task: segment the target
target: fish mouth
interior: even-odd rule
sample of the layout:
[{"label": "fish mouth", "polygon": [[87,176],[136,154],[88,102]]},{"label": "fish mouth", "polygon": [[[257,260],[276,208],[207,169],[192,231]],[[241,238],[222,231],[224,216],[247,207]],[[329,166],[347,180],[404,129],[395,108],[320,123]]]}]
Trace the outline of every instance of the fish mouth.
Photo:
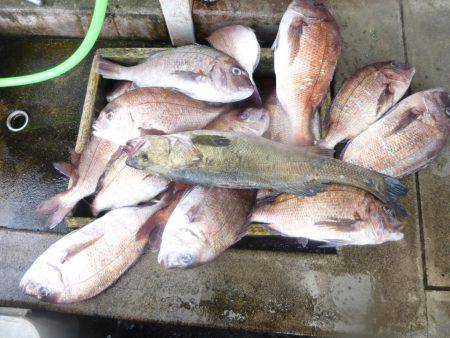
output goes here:
[{"label": "fish mouth", "polygon": [[53,292],[47,287],[39,284],[32,281],[26,281],[22,280],[20,284],[20,286],[25,293],[31,296],[35,296],[38,300],[51,303],[56,303],[58,300],[58,294],[57,294]]},{"label": "fish mouth", "polygon": [[322,20],[329,17],[329,13],[324,5],[320,3],[317,3],[313,0],[294,0],[289,7],[290,11],[291,10],[305,19],[316,20]]},{"label": "fish mouth", "polygon": [[158,263],[164,267],[168,269],[173,269],[177,268],[184,269],[196,266],[195,263],[195,256],[190,253],[179,253],[175,254],[169,254],[159,255],[158,258]]},{"label": "fish mouth", "polygon": [[121,150],[129,156],[127,157],[129,157],[135,154],[145,143],[146,142],[142,139],[134,139],[128,141],[125,146],[121,147]]}]

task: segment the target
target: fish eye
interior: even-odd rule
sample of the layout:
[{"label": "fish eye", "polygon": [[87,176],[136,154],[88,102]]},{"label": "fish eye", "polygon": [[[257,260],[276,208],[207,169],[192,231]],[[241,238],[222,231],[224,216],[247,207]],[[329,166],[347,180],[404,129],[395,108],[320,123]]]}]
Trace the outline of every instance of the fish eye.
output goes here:
[{"label": "fish eye", "polygon": [[231,70],[232,74],[238,76],[242,75],[242,73],[243,73],[241,69],[237,67],[232,67]]},{"label": "fish eye", "polygon": [[246,111],[242,111],[238,113],[238,115],[239,119],[243,120],[247,120],[249,116],[248,112]]},{"label": "fish eye", "polygon": [[112,120],[114,116],[114,111],[112,109],[108,109],[105,114],[105,115],[108,120]]},{"label": "fish eye", "polygon": [[148,160],[148,155],[145,153],[143,153],[141,157],[141,158],[143,162],[147,162]]}]

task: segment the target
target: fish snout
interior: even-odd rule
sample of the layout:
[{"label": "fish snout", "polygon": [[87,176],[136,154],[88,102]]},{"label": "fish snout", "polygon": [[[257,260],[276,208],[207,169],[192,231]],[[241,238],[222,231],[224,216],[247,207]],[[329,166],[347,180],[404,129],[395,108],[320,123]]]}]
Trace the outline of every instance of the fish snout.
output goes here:
[{"label": "fish snout", "polygon": [[36,297],[38,300],[48,302],[57,302],[59,297],[57,293],[51,291],[48,287],[35,282],[26,280],[22,280],[20,284],[21,287],[26,294]]},{"label": "fish snout", "polygon": [[128,141],[125,146],[122,147],[122,151],[124,152],[129,156],[133,155],[134,154],[142,147],[145,142],[144,140],[140,139],[134,139]]},{"label": "fish snout", "polygon": [[194,266],[195,260],[195,256],[189,253],[184,253],[180,252],[182,253],[171,253],[160,255],[158,257],[158,262],[164,267],[168,269],[181,268],[186,268]]}]

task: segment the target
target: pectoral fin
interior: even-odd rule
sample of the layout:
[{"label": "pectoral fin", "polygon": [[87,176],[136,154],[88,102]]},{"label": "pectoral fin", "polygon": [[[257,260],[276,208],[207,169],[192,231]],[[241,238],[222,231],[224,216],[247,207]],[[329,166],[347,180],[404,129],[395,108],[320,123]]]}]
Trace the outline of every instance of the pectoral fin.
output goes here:
[{"label": "pectoral fin", "polygon": [[60,260],[61,264],[63,264],[76,254],[87,248],[95,243],[101,238],[103,237],[103,234],[98,234],[98,235],[92,238],[87,240],[74,243],[73,245],[66,249],[63,255]]},{"label": "pectoral fin", "polygon": [[290,193],[295,195],[299,197],[302,197],[313,196],[319,193],[327,190],[327,185],[322,183],[316,183],[314,184],[310,184],[302,186],[304,187],[300,187],[293,189],[285,189]]},{"label": "pectoral fin", "polygon": [[316,222],[315,221],[315,225],[319,227],[325,227],[331,230],[337,231],[340,232],[349,232],[356,231],[357,229],[357,225],[363,220],[359,218],[352,219],[340,218],[330,218],[322,221]]},{"label": "pectoral fin", "polygon": [[290,63],[291,63],[295,60],[296,56],[297,55],[300,48],[301,37],[303,32],[303,25],[305,24],[301,18],[302,17],[296,17],[291,24],[289,28],[288,35],[288,40],[290,52]]},{"label": "pectoral fin", "polygon": [[392,136],[405,128],[412,123],[417,120],[417,118],[424,112],[414,107],[404,113],[404,115],[398,122],[395,128],[393,128],[390,132],[385,135],[387,137]]},{"label": "pectoral fin", "polygon": [[184,80],[188,81],[192,81],[199,82],[205,79],[206,81],[207,77],[206,76],[201,74],[189,71],[176,71],[170,74],[175,75],[179,77]]},{"label": "pectoral fin", "polygon": [[200,220],[201,215],[201,211],[202,209],[200,204],[199,204],[191,207],[186,213],[186,215],[190,223],[199,222]]},{"label": "pectoral fin", "polygon": [[390,88],[389,84],[386,84],[384,91],[381,93],[378,99],[377,105],[376,116],[379,117],[385,113],[387,108],[391,106],[393,103],[394,95]]}]

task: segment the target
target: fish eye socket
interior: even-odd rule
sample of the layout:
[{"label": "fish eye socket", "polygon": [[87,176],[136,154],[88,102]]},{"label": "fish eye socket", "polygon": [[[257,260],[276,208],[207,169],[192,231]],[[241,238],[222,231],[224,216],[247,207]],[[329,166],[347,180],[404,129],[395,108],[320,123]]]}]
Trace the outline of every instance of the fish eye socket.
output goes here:
[{"label": "fish eye socket", "polygon": [[243,71],[242,73],[242,70],[236,67],[232,67],[231,71],[233,75],[239,76],[242,75]]},{"label": "fish eye socket", "polygon": [[238,117],[242,120],[247,120],[249,116],[249,114],[245,111],[240,112],[238,113]]},{"label": "fish eye socket", "polygon": [[107,110],[105,115],[108,120],[112,120],[114,116],[114,111],[111,109],[109,109]]}]

